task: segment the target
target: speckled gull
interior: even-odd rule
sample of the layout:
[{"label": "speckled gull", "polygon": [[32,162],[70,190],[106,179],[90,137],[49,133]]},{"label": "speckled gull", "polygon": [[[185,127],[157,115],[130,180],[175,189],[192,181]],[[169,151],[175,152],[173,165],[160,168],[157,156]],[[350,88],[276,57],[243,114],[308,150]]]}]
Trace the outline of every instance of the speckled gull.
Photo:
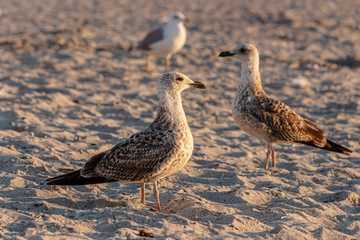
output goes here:
[{"label": "speckled gull", "polygon": [[52,185],[81,185],[120,181],[126,183],[137,182],[141,183],[141,202],[146,206],[145,195],[145,183],[153,183],[153,191],[157,207],[159,211],[161,210],[157,185],[158,180],[173,174],[185,166],[192,154],[193,150],[193,138],[182,107],[181,92],[186,89],[192,87],[201,89],[205,89],[205,85],[200,82],[193,81],[184,74],[176,72],[167,72],[158,80],[158,88],[159,106],[157,115],[154,121],[144,130],[137,133],[126,139],[107,151],[98,154],[94,156],[79,170],[47,180],[45,184]]},{"label": "speckled gull", "polygon": [[352,151],[331,141],[326,138],[324,133],[318,126],[307,119],[303,118],[297,114],[288,106],[276,99],[268,96],[262,88],[259,67],[259,53],[255,46],[247,43],[241,44],[229,51],[221,52],[219,57],[237,56],[240,60],[242,66],[240,84],[232,105],[232,112],[236,123],[242,130],[253,136],[257,137],[266,141],[268,150],[265,169],[268,169],[270,155],[272,159],[272,166],[276,168],[276,163],[275,152],[272,146],[273,143],[284,142],[293,142],[300,143],[326,150],[341,153],[349,156]]},{"label": "speckled gull", "polygon": [[170,60],[173,54],[181,50],[185,44],[186,40],[186,30],[184,26],[184,21],[189,21],[182,13],[178,12],[174,12],[169,16],[168,21],[165,25],[154,30],[147,34],[145,38],[141,41],[136,44],[135,47],[130,47],[129,51],[130,50],[140,50],[146,54],[146,71],[149,72],[150,70],[150,56],[165,56],[166,64],[166,71],[170,71]]}]

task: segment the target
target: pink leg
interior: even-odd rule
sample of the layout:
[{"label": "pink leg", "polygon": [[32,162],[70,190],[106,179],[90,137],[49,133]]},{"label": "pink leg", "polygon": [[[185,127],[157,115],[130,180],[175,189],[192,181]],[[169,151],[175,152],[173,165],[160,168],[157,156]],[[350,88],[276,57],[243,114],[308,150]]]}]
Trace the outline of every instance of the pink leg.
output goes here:
[{"label": "pink leg", "polygon": [[145,196],[145,183],[141,183],[141,203],[144,203],[142,204],[147,205],[146,203]]},{"label": "pink leg", "polygon": [[150,59],[149,55],[146,55],[146,70],[145,68],[146,72],[150,72]]},{"label": "pink leg", "polygon": [[157,184],[156,180],[153,184],[153,192],[155,199],[158,210],[161,211],[159,196],[159,192],[157,188]]},{"label": "pink leg", "polygon": [[166,58],[166,72],[169,72],[170,70],[170,63],[171,55],[167,55]]},{"label": "pink leg", "polygon": [[272,167],[275,168],[276,168],[276,160],[275,151],[270,143],[270,147],[272,152],[271,157],[272,155]]},{"label": "pink leg", "polygon": [[267,151],[266,156],[267,154],[265,169],[266,171],[268,169],[270,157],[271,149],[271,145],[269,144],[267,144]]}]

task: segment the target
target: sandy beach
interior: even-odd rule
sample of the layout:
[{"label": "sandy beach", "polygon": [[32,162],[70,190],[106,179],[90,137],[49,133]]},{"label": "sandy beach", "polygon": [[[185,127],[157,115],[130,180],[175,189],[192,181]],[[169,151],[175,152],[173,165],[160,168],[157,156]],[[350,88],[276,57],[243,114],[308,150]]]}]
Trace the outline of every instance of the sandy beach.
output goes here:
[{"label": "sandy beach", "polygon": [[[141,239],[153,237],[161,239],[360,239],[360,148],[360,2],[355,0],[344,1],[308,0],[204,1],[165,1],[125,0],[95,1],[75,0],[33,1],[18,0],[0,2],[0,239]],[[109,148],[147,126],[156,117],[158,102],[156,88],[158,79],[165,71],[165,59],[152,57],[152,73],[145,72],[145,59],[143,53],[130,53],[126,50],[132,43],[141,39],[151,30],[161,25],[161,19],[178,10],[193,21],[187,24],[187,41],[185,47],[172,58],[172,70],[182,72],[194,80],[203,82],[207,87],[206,91],[188,90],[183,93],[183,105],[194,139],[194,153],[186,167],[177,173],[159,181],[160,199],[164,211],[159,212],[140,203],[140,184],[115,183],[69,187],[49,186],[44,185],[46,179],[81,168],[90,157]],[[235,58],[218,58],[219,53],[246,41],[256,45],[260,54],[260,68],[264,90],[293,108],[300,115],[318,124],[330,139],[355,151],[350,157],[297,144],[274,144],[277,155],[277,168],[265,170],[266,143],[245,133],[235,124],[231,112],[231,104],[240,80],[240,61]],[[154,204],[151,187],[148,183],[146,195],[148,203]]]}]

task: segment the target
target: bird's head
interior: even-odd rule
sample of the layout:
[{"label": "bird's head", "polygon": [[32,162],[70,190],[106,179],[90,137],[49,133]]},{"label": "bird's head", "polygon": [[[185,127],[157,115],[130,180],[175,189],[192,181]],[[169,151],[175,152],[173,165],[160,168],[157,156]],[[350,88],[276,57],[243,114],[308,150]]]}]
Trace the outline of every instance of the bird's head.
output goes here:
[{"label": "bird's head", "polygon": [[158,91],[159,93],[166,92],[178,93],[188,88],[194,87],[192,88],[206,89],[205,85],[204,84],[200,82],[194,81],[182,73],[176,72],[172,71],[174,72],[167,72],[162,75],[158,82]]},{"label": "bird's head", "polygon": [[239,58],[242,62],[245,61],[251,61],[256,60],[259,56],[258,50],[257,49],[254,45],[247,43],[243,44],[240,44],[236,46],[236,47],[229,51],[224,51],[219,54],[219,57],[230,57],[235,56]]},{"label": "bird's head", "polygon": [[174,23],[176,24],[182,22],[190,22],[190,19],[185,17],[181,12],[173,12],[168,18],[168,22],[170,23]]}]

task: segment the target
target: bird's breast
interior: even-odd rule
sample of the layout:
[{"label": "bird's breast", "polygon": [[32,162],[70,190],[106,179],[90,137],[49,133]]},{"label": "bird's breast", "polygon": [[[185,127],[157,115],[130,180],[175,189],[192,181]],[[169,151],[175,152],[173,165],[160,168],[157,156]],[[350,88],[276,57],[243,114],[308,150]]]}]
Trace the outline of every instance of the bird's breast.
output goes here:
[{"label": "bird's breast", "polygon": [[272,135],[271,130],[262,122],[256,117],[256,110],[257,106],[252,106],[257,103],[250,94],[245,91],[236,95],[233,101],[232,106],[232,114],[236,124],[242,130],[251,135],[265,140],[266,141],[271,141]]},{"label": "bird's breast", "polygon": [[174,147],[172,152],[168,154],[167,160],[162,163],[158,168],[158,169],[155,175],[157,180],[171,175],[177,172],[185,166],[191,157],[193,150],[193,140],[192,135],[189,129],[184,129],[176,131],[174,140]]}]

